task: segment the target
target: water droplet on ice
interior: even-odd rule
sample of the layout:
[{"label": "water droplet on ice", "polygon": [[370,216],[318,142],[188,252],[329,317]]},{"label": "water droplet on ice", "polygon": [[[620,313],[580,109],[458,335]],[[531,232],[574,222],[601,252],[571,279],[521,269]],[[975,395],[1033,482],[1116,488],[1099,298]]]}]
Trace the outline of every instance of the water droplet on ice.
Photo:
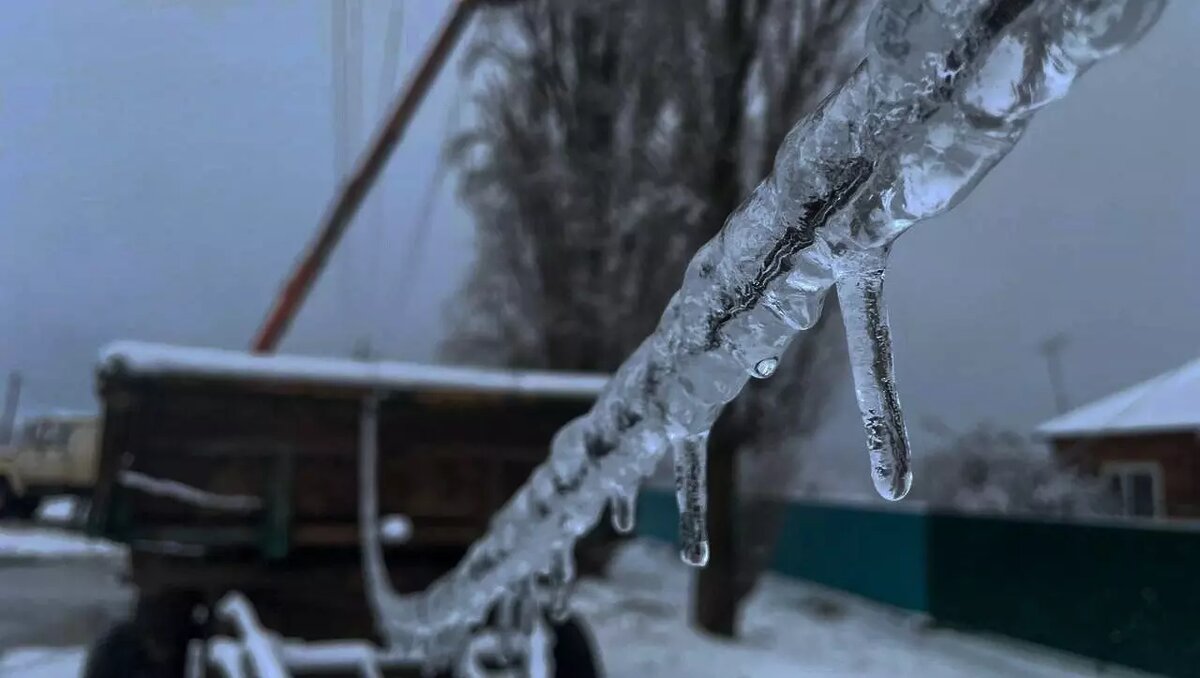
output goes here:
[{"label": "water droplet on ice", "polygon": [[770,357],[759,361],[753,368],[752,375],[756,378],[763,379],[771,377],[775,372],[778,366],[779,362],[778,358],[774,357]]}]

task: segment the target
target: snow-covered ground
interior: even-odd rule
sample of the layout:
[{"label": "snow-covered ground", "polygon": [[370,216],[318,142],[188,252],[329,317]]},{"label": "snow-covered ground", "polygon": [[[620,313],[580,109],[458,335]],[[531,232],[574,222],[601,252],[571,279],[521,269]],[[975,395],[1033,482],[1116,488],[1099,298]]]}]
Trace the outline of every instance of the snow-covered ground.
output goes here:
[{"label": "snow-covered ground", "polygon": [[65,524],[70,522],[76,517],[81,501],[77,498],[69,496],[53,496],[43,501],[38,509],[36,517],[37,521],[42,523]]},{"label": "snow-covered ground", "polygon": [[[72,502],[68,501],[48,501],[39,512],[39,523],[0,522],[0,678],[63,678],[79,676],[86,652],[80,644],[89,641],[121,615],[130,595],[120,582],[120,573],[124,571],[124,548],[109,542],[87,538],[62,526],[68,524],[74,515]],[[34,643],[48,647],[31,647]]]},{"label": "snow-covered ground", "polygon": [[[1041,678],[1101,675],[1094,662],[1012,641],[974,636],[929,627],[923,618],[827,589],[775,576],[766,577],[743,612],[742,638],[732,643],[695,632],[685,624],[690,574],[668,545],[641,540],[627,546],[614,562],[609,581],[583,581],[579,586],[572,605],[590,620],[609,678],[640,678],[646,676],[685,676],[689,678],[794,678],[798,677],[929,678]],[[1107,666],[1102,673],[1105,677],[1139,675]]]},{"label": "snow-covered ground", "polygon": [[[578,586],[572,607],[589,619],[609,678],[643,678],[647,676],[685,676],[689,678],[802,678],[852,676],[866,678],[1064,678],[1102,675],[1111,678],[1138,674],[1110,667],[1100,669],[1088,660],[998,638],[985,638],[930,627],[924,618],[809,584],[768,575],[744,610],[741,639],[732,643],[692,631],[685,622],[691,572],[679,560],[671,546],[640,539],[626,546],[614,561],[609,580],[583,580]],[[30,566],[32,554],[36,569],[66,562],[88,563],[79,556],[94,556],[98,567],[119,567],[120,548],[53,528],[0,524],[0,569],[6,557]],[[85,658],[82,647],[0,647],[0,678],[58,678],[78,676]],[[45,638],[45,645],[72,643],[64,638]]]},{"label": "snow-covered ground", "polygon": [[52,559],[82,557],[115,557],[123,555],[126,550],[119,545],[103,540],[87,538],[71,525],[79,520],[79,499],[67,496],[49,498],[43,501],[36,514],[36,522],[0,522],[0,560],[48,558]]},{"label": "snow-covered ground", "polygon": [[85,659],[85,650],[81,648],[20,648],[0,655],[0,677],[9,678],[74,678],[80,675]]},{"label": "snow-covered ground", "polygon": [[122,547],[107,541],[87,538],[75,532],[60,528],[45,526],[32,526],[12,524],[0,524],[0,559],[13,559],[48,558],[53,559],[79,557],[118,557],[125,551]]}]

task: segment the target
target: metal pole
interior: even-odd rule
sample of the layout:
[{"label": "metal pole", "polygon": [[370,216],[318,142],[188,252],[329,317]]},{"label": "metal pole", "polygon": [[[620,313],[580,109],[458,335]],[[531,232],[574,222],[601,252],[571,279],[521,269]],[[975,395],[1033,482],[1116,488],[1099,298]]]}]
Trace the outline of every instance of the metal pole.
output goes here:
[{"label": "metal pole", "polygon": [[7,445],[13,442],[15,422],[19,405],[22,383],[22,378],[19,372],[11,372],[8,378],[2,413],[0,413],[0,445]]},{"label": "metal pole", "polygon": [[1040,349],[1046,359],[1048,376],[1057,414],[1064,414],[1069,408],[1069,402],[1066,394],[1061,367],[1061,353],[1067,342],[1067,336],[1061,333],[1048,338],[1042,342]]},{"label": "metal pole", "polygon": [[344,182],[322,220],[317,236],[309,245],[275,300],[252,344],[255,352],[271,352],[275,350],[325,265],[374,183],[382,172],[390,155],[402,137],[413,116],[447,59],[466,25],[472,11],[480,2],[476,0],[456,0],[434,41],[426,53],[416,72],[399,95],[384,125],[376,131],[366,153],[360,157],[350,177]]}]

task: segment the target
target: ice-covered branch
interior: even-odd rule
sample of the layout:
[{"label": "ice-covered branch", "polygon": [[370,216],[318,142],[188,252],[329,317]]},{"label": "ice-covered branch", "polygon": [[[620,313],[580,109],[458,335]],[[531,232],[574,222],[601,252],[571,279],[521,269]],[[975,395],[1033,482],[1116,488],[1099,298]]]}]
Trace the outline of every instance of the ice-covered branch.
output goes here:
[{"label": "ice-covered branch", "polygon": [[245,664],[252,668],[253,674],[256,678],[288,678],[288,672],[279,653],[277,645],[270,632],[262,627],[253,608],[247,599],[239,593],[235,592],[226,595],[216,606],[217,616],[234,627],[242,640]]},{"label": "ice-covered branch", "polygon": [[304,675],[354,672],[363,678],[383,678],[379,649],[365,640],[309,642],[284,640],[271,631],[262,626],[250,601],[242,593],[234,591],[226,594],[215,607],[216,615],[236,632],[237,639],[217,637],[210,640],[206,657],[201,652],[200,662],[205,662],[226,678],[242,678],[249,671],[253,678],[287,678],[294,674]]},{"label": "ice-covered branch", "polygon": [[610,500],[618,502],[621,527],[628,527],[627,503],[666,451],[675,449],[686,560],[704,562],[703,442],[718,413],[752,377],[768,378],[795,334],[816,324],[826,293],[836,284],[845,306],[855,382],[868,436],[874,482],[884,497],[899,500],[910,486],[908,446],[895,388],[882,290],[887,251],[893,240],[913,224],[952,208],[1015,145],[1035,110],[1058,97],[1091,64],[1135,41],[1155,21],[1164,4],[1162,0],[882,0],[868,27],[868,56],[853,76],[789,133],[775,158],[774,169],[726,223],[722,231],[696,254],[654,333],[622,365],[591,411],[557,433],[548,459],[495,517],[489,530],[452,572],[418,595],[398,596],[372,566],[383,633],[393,654],[445,665],[462,648],[471,627],[481,622],[497,600],[533,590],[543,601],[557,598],[570,579],[572,544],[592,525]]}]

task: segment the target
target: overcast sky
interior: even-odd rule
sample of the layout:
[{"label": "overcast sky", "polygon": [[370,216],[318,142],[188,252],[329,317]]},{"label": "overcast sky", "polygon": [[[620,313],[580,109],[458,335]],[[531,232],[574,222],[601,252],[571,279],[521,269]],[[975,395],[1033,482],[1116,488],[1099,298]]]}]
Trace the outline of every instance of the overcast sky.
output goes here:
[{"label": "overcast sky", "polygon": [[[334,186],[329,4],[308,2],[95,0],[85,3],[0,2],[0,370],[19,369],[26,375],[28,407],[93,407],[91,367],[102,344],[124,337],[226,347],[246,346],[285,273],[314,228]],[[933,415],[961,429],[985,419],[1025,431],[1054,412],[1038,342],[1058,331],[1069,337],[1062,361],[1069,395],[1077,405],[1200,355],[1200,225],[1194,205],[1200,189],[1200,141],[1195,122],[1200,96],[1200,2],[1175,0],[1149,38],[1130,52],[1096,67],[1068,98],[1040,114],[1021,145],[954,212],[914,228],[894,249],[889,293],[900,383],[911,422]],[[283,346],[288,351],[346,355],[357,337],[369,333],[388,357],[431,360],[442,331],[442,308],[471,262],[471,220],[454,202],[452,180],[434,194],[431,231],[409,273],[400,264],[433,183],[439,149],[462,99],[456,71],[438,85],[388,169],[382,200],[358,223]],[[407,1],[399,72],[405,73],[434,29],[444,2]],[[376,119],[386,8],[377,2],[367,15],[365,105]],[[824,446],[864,464],[851,393],[844,392]],[[914,425],[918,446],[929,437]]]}]

